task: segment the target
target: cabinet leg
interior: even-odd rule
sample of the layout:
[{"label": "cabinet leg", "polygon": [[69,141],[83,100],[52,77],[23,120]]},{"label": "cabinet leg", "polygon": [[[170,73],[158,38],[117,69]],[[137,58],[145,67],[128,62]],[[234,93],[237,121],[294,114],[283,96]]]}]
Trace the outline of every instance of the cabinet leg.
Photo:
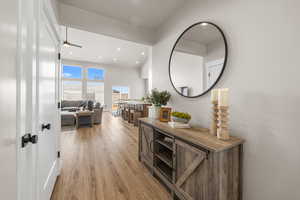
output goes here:
[{"label": "cabinet leg", "polygon": [[239,185],[240,183],[239,188],[239,200],[242,200],[243,198],[243,158],[244,160],[243,155],[243,144],[241,144],[239,148]]}]

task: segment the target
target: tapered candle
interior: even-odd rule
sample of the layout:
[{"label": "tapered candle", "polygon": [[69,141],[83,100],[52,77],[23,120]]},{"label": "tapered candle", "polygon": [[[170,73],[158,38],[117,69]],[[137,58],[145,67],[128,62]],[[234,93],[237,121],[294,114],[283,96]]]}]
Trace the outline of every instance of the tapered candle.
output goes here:
[{"label": "tapered candle", "polygon": [[221,89],[219,90],[218,99],[219,106],[228,106],[228,95],[229,89],[227,88],[223,88],[225,89]]},{"label": "tapered candle", "polygon": [[218,93],[219,93],[218,89],[213,89],[211,92],[211,101],[213,102],[218,101]]}]

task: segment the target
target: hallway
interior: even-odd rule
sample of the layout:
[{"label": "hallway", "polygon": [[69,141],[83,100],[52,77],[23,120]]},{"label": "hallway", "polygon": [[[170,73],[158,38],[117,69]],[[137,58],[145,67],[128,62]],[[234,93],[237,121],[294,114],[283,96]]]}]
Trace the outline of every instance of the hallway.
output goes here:
[{"label": "hallway", "polygon": [[92,128],[83,128],[76,130],[71,130],[63,131],[61,136],[62,148],[62,167],[61,174],[58,179],[51,199],[54,200],[131,200],[163,200],[170,199],[170,196],[157,180],[156,181],[138,160],[138,129],[118,118],[112,117],[110,113],[104,112],[102,125],[95,126]]}]

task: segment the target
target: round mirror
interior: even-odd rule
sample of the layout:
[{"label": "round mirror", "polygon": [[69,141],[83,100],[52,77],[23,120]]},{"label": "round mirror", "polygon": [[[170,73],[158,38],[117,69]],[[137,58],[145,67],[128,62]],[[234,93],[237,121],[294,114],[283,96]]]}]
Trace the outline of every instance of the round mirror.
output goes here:
[{"label": "round mirror", "polygon": [[199,22],[187,28],[179,37],[173,47],[169,61],[169,76],[174,89],[182,96],[193,98],[198,97],[203,95],[213,88],[220,78],[225,68],[227,57],[227,44],[223,31],[216,25],[209,22]]}]

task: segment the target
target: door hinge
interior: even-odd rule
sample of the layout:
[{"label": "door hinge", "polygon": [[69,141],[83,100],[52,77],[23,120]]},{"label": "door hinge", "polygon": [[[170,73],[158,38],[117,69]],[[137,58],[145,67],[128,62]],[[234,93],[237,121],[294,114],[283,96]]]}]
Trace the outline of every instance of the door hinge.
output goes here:
[{"label": "door hinge", "polygon": [[59,101],[58,103],[58,109],[62,108],[61,107],[61,103]]},{"label": "door hinge", "polygon": [[61,154],[59,150],[57,153],[57,158],[60,158]]},{"label": "door hinge", "polygon": [[38,137],[37,135],[33,135],[30,133],[28,133],[22,136],[22,138],[21,143],[22,141],[21,146],[22,148],[26,147],[28,143],[36,144],[38,141]]},{"label": "door hinge", "polygon": [[58,60],[61,60],[61,53],[58,53]]}]

